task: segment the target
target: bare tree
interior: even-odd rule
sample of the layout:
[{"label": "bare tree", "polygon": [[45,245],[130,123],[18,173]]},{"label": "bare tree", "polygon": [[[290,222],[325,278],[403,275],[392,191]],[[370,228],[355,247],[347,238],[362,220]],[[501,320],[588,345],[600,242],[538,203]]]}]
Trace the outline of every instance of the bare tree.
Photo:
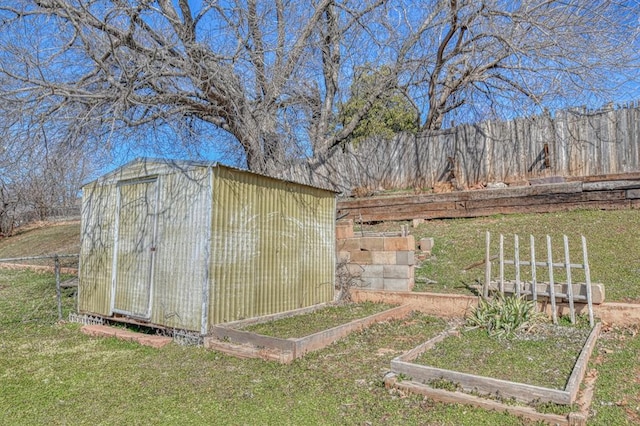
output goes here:
[{"label": "bare tree", "polygon": [[47,152],[43,153],[30,162],[30,166],[23,169],[18,177],[14,186],[19,200],[19,208],[25,215],[24,219],[46,220],[52,216],[67,216],[69,212],[75,212],[78,207],[80,188],[96,169],[90,161],[91,157],[78,150],[71,150],[63,146],[54,146]]},{"label": "bare tree", "polygon": [[360,33],[365,17],[381,6],[383,0],[349,1],[322,0],[318,2],[258,2],[254,0],[224,2],[203,2],[200,10],[193,10],[189,1],[132,2],[80,0],[19,0],[0,8],[5,18],[3,29],[14,34],[27,26],[39,28],[46,41],[34,40],[35,49],[23,49],[18,41],[5,39],[5,59],[0,66],[3,73],[18,84],[6,94],[40,101],[37,112],[47,117],[70,109],[76,119],[84,119],[96,127],[111,129],[141,126],[163,126],[175,134],[191,130],[201,122],[229,133],[242,149],[249,169],[272,172],[282,165],[294,136],[306,131],[314,140],[306,142],[315,147],[329,144],[328,139],[341,139],[344,135],[329,133],[329,125],[338,88],[342,44],[347,34]]},{"label": "bare tree", "polygon": [[503,1],[499,0],[449,0],[432,2],[424,8],[432,12],[415,23],[416,14],[408,14],[406,20],[408,26],[419,27],[420,39],[412,51],[413,68],[408,83],[424,115],[423,129],[441,129],[446,117],[463,121],[475,121],[497,115],[501,118],[522,115],[527,106],[538,110],[559,105],[602,104],[620,96],[620,84],[638,77],[638,6],[636,2],[600,0],[586,2],[579,0],[556,1],[544,0]]},{"label": "bare tree", "polygon": [[16,217],[16,211],[17,203],[14,195],[11,190],[5,182],[0,181],[0,238],[11,235],[16,225],[17,218]]},{"label": "bare tree", "polygon": [[[152,140],[159,147],[186,149],[206,142],[242,158],[250,169],[274,174],[293,156],[317,154],[345,142],[382,95],[395,89],[409,92],[422,113],[422,128],[439,129],[448,117],[470,120],[474,112],[508,111],[512,115],[514,105],[547,106],[583,92],[605,96],[595,90],[614,89],[607,76],[624,74],[636,65],[636,4],[610,0],[584,1],[521,0],[431,0],[332,0],[259,2],[255,0],[204,1],[198,6],[187,0],[124,1],[120,0],[13,0],[0,4],[0,100],[21,110],[29,122],[17,126],[22,131],[53,122],[65,130],[72,140],[102,144],[104,149]],[[336,104],[347,99],[354,71],[366,63],[390,71],[377,81],[347,122],[335,127]]]},{"label": "bare tree", "polygon": [[43,127],[31,126],[30,122],[19,114],[19,110],[0,104],[0,116],[4,118],[0,123],[0,234],[10,235],[15,227],[30,221],[48,219],[52,213],[76,210],[81,185],[96,172],[99,163],[100,153],[87,152],[66,133],[67,129],[63,132],[53,124]]}]

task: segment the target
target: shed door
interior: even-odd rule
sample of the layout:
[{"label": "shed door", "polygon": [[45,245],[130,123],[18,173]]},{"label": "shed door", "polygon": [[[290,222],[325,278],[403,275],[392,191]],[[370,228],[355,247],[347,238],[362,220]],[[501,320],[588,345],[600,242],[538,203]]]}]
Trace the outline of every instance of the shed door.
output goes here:
[{"label": "shed door", "polygon": [[149,318],[151,313],[151,295],[153,284],[153,263],[155,247],[156,225],[158,197],[158,184],[156,178],[141,181],[129,182],[119,185],[119,204],[117,220],[117,236],[114,255],[113,312],[119,313],[141,318]]}]

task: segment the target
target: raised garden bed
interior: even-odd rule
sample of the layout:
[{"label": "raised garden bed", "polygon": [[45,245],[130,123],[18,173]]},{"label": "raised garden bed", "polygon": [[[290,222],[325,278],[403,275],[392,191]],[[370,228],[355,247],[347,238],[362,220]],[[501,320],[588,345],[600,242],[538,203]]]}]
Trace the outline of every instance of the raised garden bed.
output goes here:
[{"label": "raised garden bed", "polygon": [[554,389],[564,389],[577,359],[591,331],[585,327],[556,327],[550,324],[545,324],[534,333],[520,334],[514,338],[500,339],[490,336],[484,329],[475,329],[461,332],[458,336],[444,339],[429,350],[425,351],[412,362],[417,364],[481,376],[489,377]]},{"label": "raised garden bed", "polygon": [[[386,384],[403,390],[422,394],[441,401],[468,404],[500,410],[504,410],[536,420],[568,424],[569,418],[554,414],[537,413],[532,407],[520,407],[494,400],[488,400],[478,395],[483,395],[528,403],[550,403],[568,405],[575,403],[587,366],[592,351],[599,335],[601,326],[599,322],[590,332],[584,344],[578,352],[577,360],[569,370],[568,378],[564,371],[549,372],[546,374],[564,377],[557,381],[536,378],[533,384],[506,380],[517,375],[508,371],[509,360],[504,364],[504,374],[494,374],[503,378],[484,376],[468,372],[495,372],[495,368],[490,366],[486,359],[466,360],[466,368],[459,367],[462,371],[456,371],[422,363],[429,362],[439,365],[435,359],[438,353],[425,354],[430,351],[438,351],[436,346],[447,339],[457,339],[458,330],[451,330],[443,333],[391,361],[391,373],[385,379]],[[456,389],[436,389],[428,384],[439,382],[451,383]],[[567,348],[559,348],[548,353],[548,357],[555,361],[558,353]],[[531,359],[531,366],[534,371],[536,359]],[[522,358],[527,359],[527,353],[522,353]],[[526,374],[519,374],[519,378],[526,377]],[[399,376],[410,380],[398,380]],[[458,389],[475,394],[459,392]],[[575,412],[568,417],[575,416]],[[448,359],[453,358],[447,354]]]},{"label": "raised garden bed", "polygon": [[365,328],[374,323],[407,316],[411,310],[410,305],[395,306],[370,303],[366,304],[347,304],[340,306],[324,304],[273,315],[221,324],[213,327],[204,341],[205,347],[241,357],[260,358],[287,363],[303,356],[309,352],[321,349],[355,331]]},{"label": "raised garden bed", "polygon": [[365,302],[362,303],[348,303],[333,305],[327,305],[312,312],[295,315],[286,316],[282,318],[251,324],[241,328],[242,330],[262,335],[286,339],[291,338],[299,338],[314,334],[352,321],[368,317],[388,310],[398,306],[383,303]]}]

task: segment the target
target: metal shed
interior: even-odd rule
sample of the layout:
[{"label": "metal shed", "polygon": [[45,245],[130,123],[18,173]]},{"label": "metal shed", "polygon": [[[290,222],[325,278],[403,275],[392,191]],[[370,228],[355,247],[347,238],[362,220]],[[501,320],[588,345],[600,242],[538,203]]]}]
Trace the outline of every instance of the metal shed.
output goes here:
[{"label": "metal shed", "polygon": [[218,323],[270,314],[330,301],[334,298],[335,244],[335,192],[328,190],[281,180],[213,163],[148,159],[137,159],[83,186],[82,223],[78,307],[80,313],[207,334],[209,327]]}]

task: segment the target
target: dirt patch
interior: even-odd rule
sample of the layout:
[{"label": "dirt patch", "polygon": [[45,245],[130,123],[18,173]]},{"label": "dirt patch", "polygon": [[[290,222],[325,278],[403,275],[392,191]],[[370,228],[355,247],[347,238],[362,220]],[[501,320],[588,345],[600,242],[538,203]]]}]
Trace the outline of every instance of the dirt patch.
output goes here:
[{"label": "dirt patch", "polygon": [[389,348],[379,348],[376,352],[376,356],[381,357],[381,356],[385,356],[389,354],[394,354],[398,352],[397,350]]}]

